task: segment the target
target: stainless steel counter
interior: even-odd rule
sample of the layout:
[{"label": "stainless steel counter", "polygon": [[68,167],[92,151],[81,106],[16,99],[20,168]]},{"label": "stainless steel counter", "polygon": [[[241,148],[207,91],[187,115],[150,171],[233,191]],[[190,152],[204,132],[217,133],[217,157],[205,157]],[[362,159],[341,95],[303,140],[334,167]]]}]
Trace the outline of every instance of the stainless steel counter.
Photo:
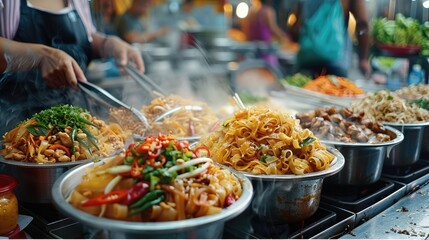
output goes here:
[{"label": "stainless steel counter", "polygon": [[352,230],[349,234],[344,235],[339,239],[429,239],[429,181],[426,184],[412,193],[406,196],[387,209],[363,224]]}]

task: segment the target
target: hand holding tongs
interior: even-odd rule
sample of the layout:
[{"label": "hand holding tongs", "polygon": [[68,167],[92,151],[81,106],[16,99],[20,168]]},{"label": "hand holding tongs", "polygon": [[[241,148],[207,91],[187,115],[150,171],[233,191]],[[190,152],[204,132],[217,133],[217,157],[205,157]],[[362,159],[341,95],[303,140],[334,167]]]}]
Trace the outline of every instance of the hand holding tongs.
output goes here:
[{"label": "hand holding tongs", "polygon": [[102,88],[97,86],[97,85],[87,82],[78,82],[80,89],[95,99],[101,102],[105,103],[111,107],[122,107],[129,110],[136,116],[138,120],[142,122],[144,126],[148,129],[152,128],[147,119],[143,114],[143,113],[133,107],[127,105],[121,101],[116,98],[108,92]]},{"label": "hand holding tongs", "polygon": [[150,93],[153,91],[155,91],[165,96],[167,95],[165,91],[157,84],[150,78],[144,74],[143,74],[137,69],[132,65],[128,64],[125,67],[125,71],[139,84],[146,90]]}]

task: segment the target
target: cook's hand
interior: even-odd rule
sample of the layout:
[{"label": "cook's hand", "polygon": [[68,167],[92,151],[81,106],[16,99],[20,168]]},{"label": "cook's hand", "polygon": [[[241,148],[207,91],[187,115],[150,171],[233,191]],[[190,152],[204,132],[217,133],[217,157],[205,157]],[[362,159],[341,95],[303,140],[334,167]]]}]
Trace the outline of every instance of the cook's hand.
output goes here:
[{"label": "cook's hand", "polygon": [[6,65],[4,69],[4,73],[13,73],[23,71],[28,71],[36,69],[40,70],[43,78],[49,87],[59,87],[76,86],[78,80],[83,81],[87,81],[82,71],[74,59],[63,51],[40,44],[24,43],[6,39],[0,37],[0,53],[4,53],[4,58]]},{"label": "cook's hand", "polygon": [[134,63],[135,67],[143,73],[145,69],[141,54],[139,50],[126,42],[115,36],[108,36],[103,45],[104,55],[108,54],[107,57],[113,57],[118,65],[122,67],[127,65],[130,62]]},{"label": "cook's hand", "polygon": [[367,79],[369,79],[372,71],[371,68],[371,67],[368,60],[366,59],[364,60],[360,60],[359,63],[359,68],[361,72],[365,77]]},{"label": "cook's hand", "polygon": [[40,48],[39,55],[40,53],[39,67],[42,73],[42,77],[49,87],[57,88],[71,86],[76,88],[78,81],[86,81],[85,75],[82,70],[74,59],[69,55],[61,50],[49,47],[44,46]]}]

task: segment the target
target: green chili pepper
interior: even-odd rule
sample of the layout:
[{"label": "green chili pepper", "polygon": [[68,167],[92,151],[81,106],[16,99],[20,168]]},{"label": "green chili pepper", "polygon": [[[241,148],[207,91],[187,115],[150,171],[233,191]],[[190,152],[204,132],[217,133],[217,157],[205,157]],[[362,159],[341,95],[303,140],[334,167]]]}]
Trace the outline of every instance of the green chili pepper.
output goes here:
[{"label": "green chili pepper", "polygon": [[[160,178],[154,175],[151,175],[150,178],[150,189],[152,192],[155,188],[155,185],[159,183],[160,179]],[[159,174],[159,173],[160,172],[156,173]]]},{"label": "green chili pepper", "polygon": [[81,128],[83,132],[87,135],[87,137],[91,144],[95,146],[97,149],[98,151],[99,149],[98,144],[95,142],[98,141],[98,138],[93,135],[87,128],[83,127],[84,128]]},{"label": "green chili pepper", "polygon": [[165,199],[164,195],[159,196],[158,198],[144,204],[141,208],[132,210],[133,211],[130,211],[131,216],[132,215],[140,213],[144,211],[150,207],[159,203]]},{"label": "green chili pepper", "polygon": [[84,139],[77,138],[77,141],[86,148],[87,148],[90,154],[92,154],[92,151],[88,143],[83,140]]},{"label": "green chili pepper", "polygon": [[124,164],[129,165],[131,165],[134,159],[134,156],[127,156],[124,161]]},{"label": "green chili pepper", "polygon": [[158,197],[162,194],[164,194],[164,191],[162,190],[155,190],[147,193],[139,200],[135,202],[128,207],[132,208],[136,208],[139,207],[148,202],[153,200],[154,199]]},{"label": "green chili pepper", "polygon": [[73,129],[70,135],[70,138],[72,143],[71,150],[74,155],[75,152],[75,147],[74,142],[76,139],[77,132],[78,130],[76,126],[73,126]]}]

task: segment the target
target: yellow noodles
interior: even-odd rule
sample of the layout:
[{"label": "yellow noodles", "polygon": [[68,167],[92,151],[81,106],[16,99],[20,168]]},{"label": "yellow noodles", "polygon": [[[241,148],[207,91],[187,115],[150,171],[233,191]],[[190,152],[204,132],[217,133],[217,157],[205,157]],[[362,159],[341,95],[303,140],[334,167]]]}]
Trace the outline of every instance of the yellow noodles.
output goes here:
[{"label": "yellow noodles", "polygon": [[265,107],[253,107],[236,112],[234,117],[224,122],[223,126],[219,127],[216,131],[202,138],[199,144],[207,146],[211,150],[212,159],[220,163],[241,171],[245,171],[254,174],[301,174],[328,169],[335,156],[328,152],[325,147],[313,134],[310,130],[301,128],[297,120],[284,113],[273,111]]},{"label": "yellow noodles", "polygon": [[429,121],[429,111],[426,110],[415,105],[411,105],[401,98],[395,94],[389,91],[383,90],[368,95],[364,98],[357,101],[353,103],[351,107],[353,112],[360,112],[364,111],[367,117],[371,119],[376,121],[396,123],[410,123],[425,122]]}]

